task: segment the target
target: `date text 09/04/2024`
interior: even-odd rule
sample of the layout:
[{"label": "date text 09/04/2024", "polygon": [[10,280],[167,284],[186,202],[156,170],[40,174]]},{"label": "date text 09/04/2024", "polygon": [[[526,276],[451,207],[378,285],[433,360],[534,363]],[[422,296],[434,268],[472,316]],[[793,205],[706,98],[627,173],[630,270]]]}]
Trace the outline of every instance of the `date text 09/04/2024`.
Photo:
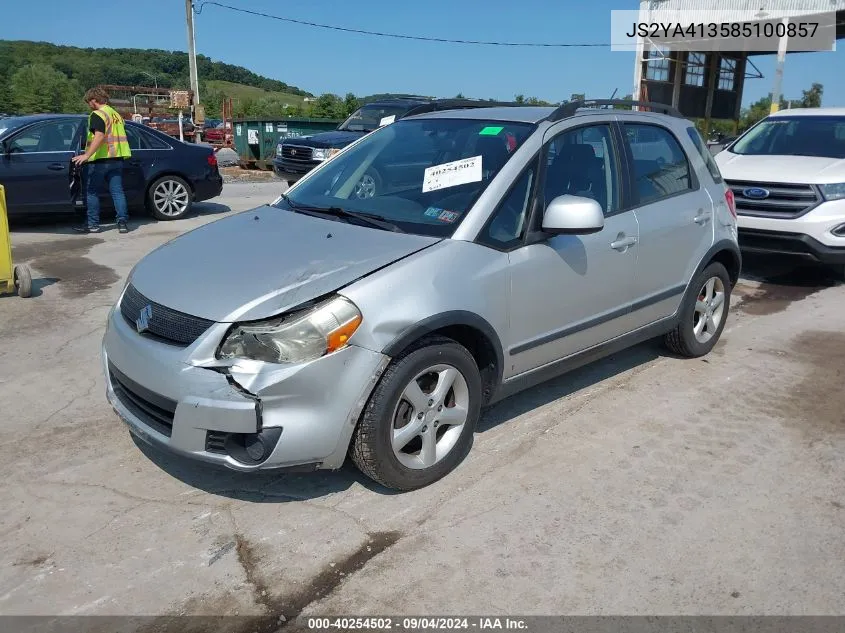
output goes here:
[{"label": "date text 09/04/2024", "polygon": [[382,631],[395,630],[400,631],[445,630],[457,629],[462,630],[491,630],[503,629],[527,631],[526,621],[518,618],[500,617],[478,617],[474,618],[460,617],[345,617],[319,618],[307,618],[307,628],[312,631],[349,630],[359,630]]},{"label": "date text 09/04/2024", "polygon": [[819,23],[815,22],[767,23],[693,23],[686,24],[678,23],[641,23],[634,22],[630,31],[625,33],[626,37],[678,38],[698,37],[721,38],[782,37],[787,36],[791,37],[810,38],[814,37],[819,27]]}]

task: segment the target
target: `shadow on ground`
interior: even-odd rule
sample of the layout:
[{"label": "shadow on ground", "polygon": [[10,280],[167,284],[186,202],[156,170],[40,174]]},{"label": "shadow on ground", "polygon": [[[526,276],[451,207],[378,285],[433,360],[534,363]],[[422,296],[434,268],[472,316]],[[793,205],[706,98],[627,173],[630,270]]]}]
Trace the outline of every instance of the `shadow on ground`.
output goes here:
[{"label": "shadow on ground", "polygon": [[[72,226],[83,224],[85,218],[81,213],[69,213],[60,215],[44,216],[36,216],[24,218],[9,218],[10,230],[15,233],[30,233],[41,234],[48,233],[77,235]],[[184,226],[180,226],[180,220],[164,221],[157,220],[144,209],[130,209],[129,229],[150,224],[160,224],[175,229],[184,230]],[[184,219],[225,214],[232,211],[228,205],[208,201],[195,203],[191,211]],[[104,232],[117,231],[115,215],[113,210],[104,210],[101,215],[101,228]]]}]

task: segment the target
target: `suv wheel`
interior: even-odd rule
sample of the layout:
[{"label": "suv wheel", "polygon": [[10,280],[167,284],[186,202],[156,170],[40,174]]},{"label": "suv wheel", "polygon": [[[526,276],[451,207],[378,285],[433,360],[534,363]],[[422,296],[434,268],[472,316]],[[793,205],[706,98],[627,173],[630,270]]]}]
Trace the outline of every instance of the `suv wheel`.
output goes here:
[{"label": "suv wheel", "polygon": [[481,406],[482,387],[480,374],[472,355],[461,345],[446,337],[429,337],[396,358],[386,371],[371,395],[352,440],[351,458],[363,473],[386,487],[399,490],[410,490],[426,486],[440,479],[454,469],[469,452]]},{"label": "suv wheel", "polygon": [[731,284],[728,272],[721,263],[714,262],[709,265],[693,280],[683,301],[678,324],[665,338],[665,344],[674,353],[687,357],[699,357],[708,354],[718,341],[726,322],[730,303]]},{"label": "suv wheel", "polygon": [[172,220],[181,218],[188,214],[192,206],[192,195],[188,183],[183,179],[174,175],[168,175],[160,178],[151,185],[148,192],[148,206],[154,217],[159,220]]}]

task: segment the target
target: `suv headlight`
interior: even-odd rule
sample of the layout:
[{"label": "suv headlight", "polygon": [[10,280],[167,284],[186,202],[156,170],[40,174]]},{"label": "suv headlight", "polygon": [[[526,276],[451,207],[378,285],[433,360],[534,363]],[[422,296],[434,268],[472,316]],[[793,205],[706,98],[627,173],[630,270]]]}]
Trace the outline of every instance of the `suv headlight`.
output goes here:
[{"label": "suv headlight", "polygon": [[282,143],[279,143],[276,148],[276,156],[282,157],[282,147],[283,147]]},{"label": "suv headlight", "polygon": [[845,198],[845,183],[837,183],[833,184],[826,184],[818,185],[821,192],[826,200],[836,200]]},{"label": "suv headlight", "polygon": [[321,161],[327,160],[339,152],[341,150],[337,148],[317,148],[313,150],[312,157],[314,160]]},{"label": "suv headlight", "polygon": [[218,359],[242,358],[275,363],[297,363],[312,360],[343,348],[362,321],[362,316],[357,306],[344,297],[336,296],[309,309],[259,322],[237,324],[229,331],[218,352]]}]

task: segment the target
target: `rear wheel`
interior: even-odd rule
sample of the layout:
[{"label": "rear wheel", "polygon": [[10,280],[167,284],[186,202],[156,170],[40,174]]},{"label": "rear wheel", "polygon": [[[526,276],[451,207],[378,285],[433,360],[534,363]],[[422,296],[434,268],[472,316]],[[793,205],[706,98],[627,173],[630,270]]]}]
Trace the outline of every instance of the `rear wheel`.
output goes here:
[{"label": "rear wheel", "polygon": [[411,490],[426,486],[445,476],[461,462],[470,450],[475,426],[480,414],[482,387],[480,375],[473,357],[464,347],[450,339],[442,337],[431,337],[401,355],[388,368],[371,395],[354,435],[351,448],[351,457],[358,468],[369,477],[390,489]]},{"label": "rear wheel", "polygon": [[665,338],[665,344],[674,353],[688,357],[699,357],[708,354],[718,342],[728,316],[731,288],[730,277],[725,267],[720,262],[714,262],[709,265],[693,280],[683,301],[678,324]]},{"label": "rear wheel", "polygon": [[182,218],[190,212],[192,205],[192,194],[188,183],[179,176],[169,175],[157,179],[150,187],[148,193],[148,208],[157,220],[173,220]]}]

